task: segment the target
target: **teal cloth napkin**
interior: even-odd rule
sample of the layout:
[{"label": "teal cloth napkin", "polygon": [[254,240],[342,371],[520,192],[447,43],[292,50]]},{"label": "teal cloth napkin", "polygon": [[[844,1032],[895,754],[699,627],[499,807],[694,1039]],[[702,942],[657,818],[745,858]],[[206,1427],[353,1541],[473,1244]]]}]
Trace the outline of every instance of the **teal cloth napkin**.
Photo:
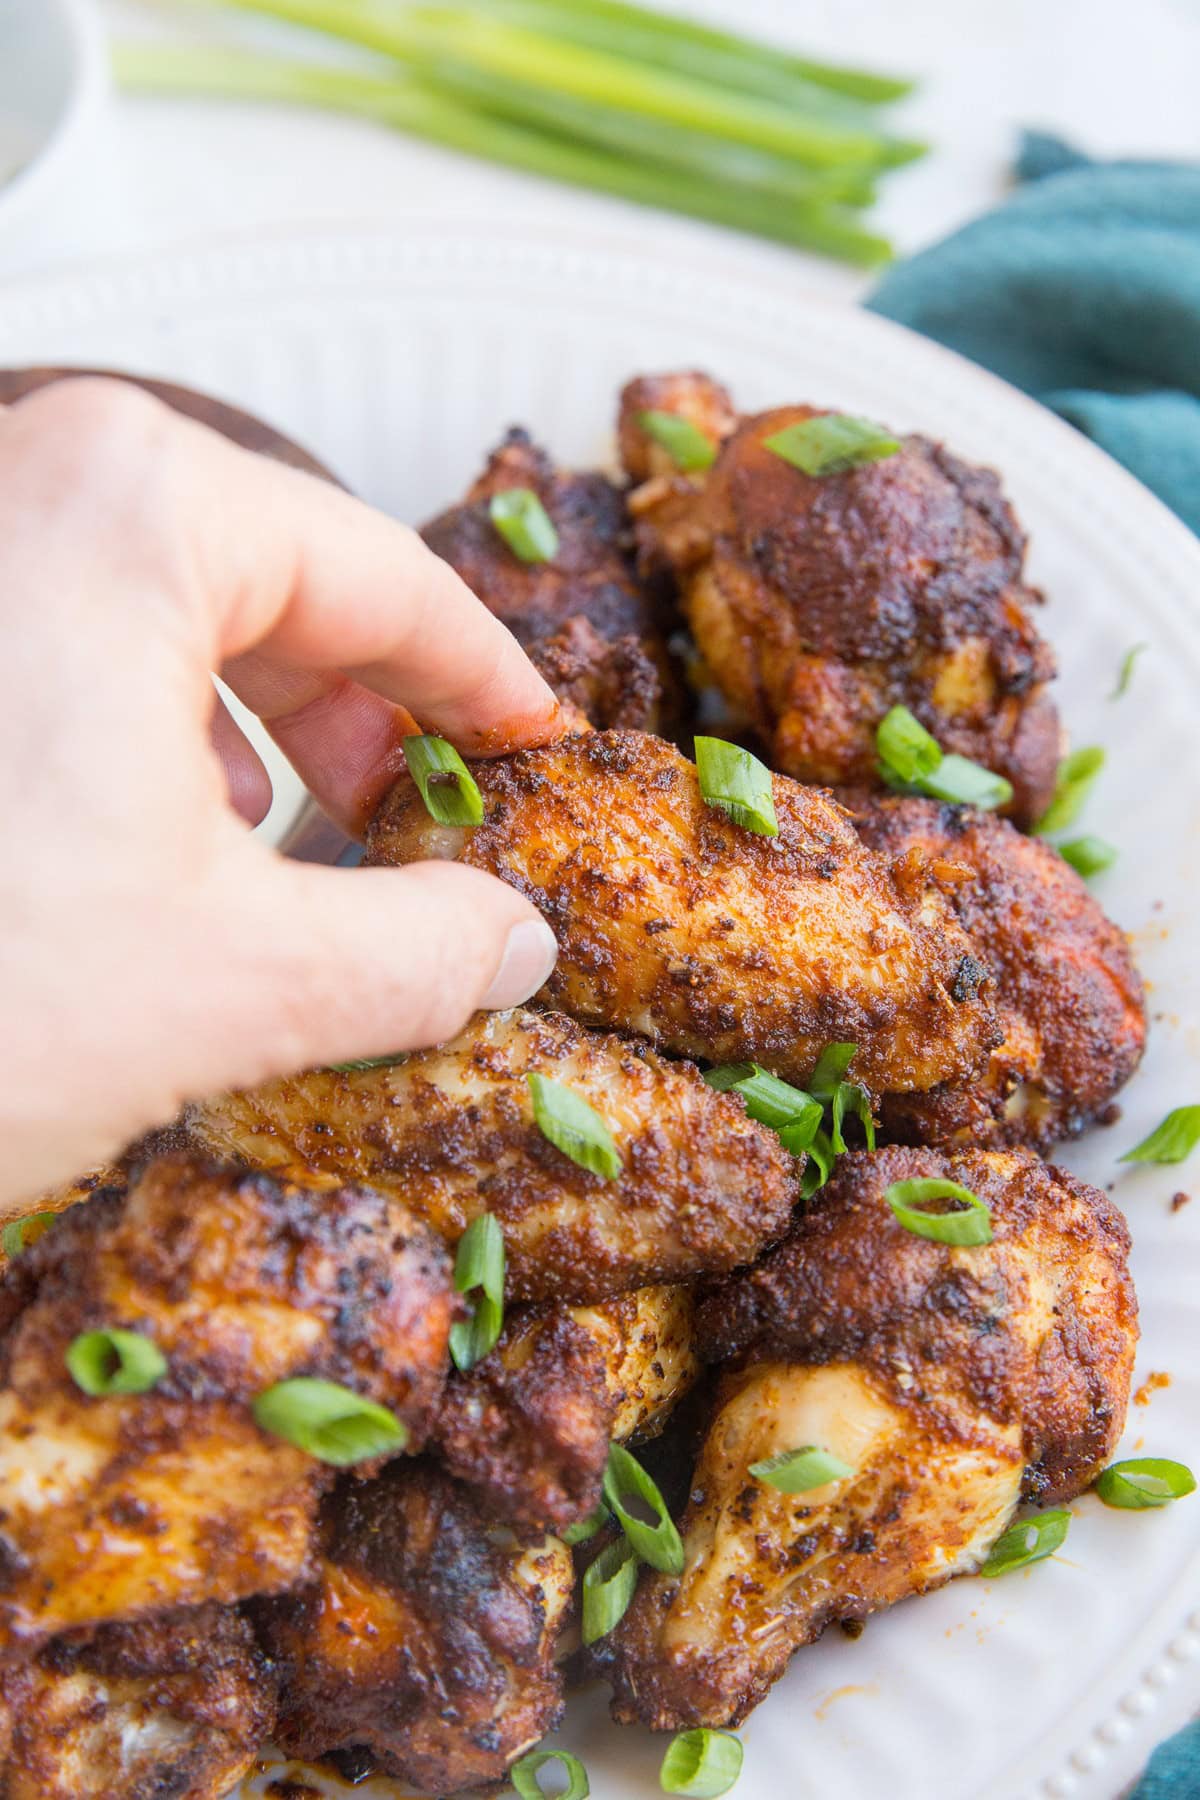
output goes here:
[{"label": "teal cloth napkin", "polygon": [[954,349],[1041,400],[1113,455],[1200,534],[1200,167],[1148,162],[1094,163],[1055,137],[1026,133],[1017,167],[1021,187],[1004,205],[887,273],[868,306]]},{"label": "teal cloth napkin", "polygon": [[1196,1800],[1200,1795],[1200,1722],[1196,1722],[1169,1740],[1156,1751],[1142,1780],[1128,1800]]}]

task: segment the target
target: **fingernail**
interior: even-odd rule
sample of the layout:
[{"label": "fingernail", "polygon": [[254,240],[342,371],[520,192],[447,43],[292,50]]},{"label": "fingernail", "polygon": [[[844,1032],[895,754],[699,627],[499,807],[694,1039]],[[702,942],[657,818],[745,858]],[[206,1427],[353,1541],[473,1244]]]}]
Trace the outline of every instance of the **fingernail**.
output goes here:
[{"label": "fingernail", "polygon": [[526,920],[515,925],[510,931],[499,967],[480,1004],[483,1009],[500,1010],[520,1004],[537,992],[551,975],[557,959],[557,943],[549,926],[543,920]]}]

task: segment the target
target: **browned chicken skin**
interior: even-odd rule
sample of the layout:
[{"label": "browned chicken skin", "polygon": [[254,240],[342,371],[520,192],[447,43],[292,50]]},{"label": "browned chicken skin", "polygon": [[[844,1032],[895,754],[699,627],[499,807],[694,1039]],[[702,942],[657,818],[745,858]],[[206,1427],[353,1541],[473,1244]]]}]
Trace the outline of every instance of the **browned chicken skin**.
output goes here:
[{"label": "browned chicken skin", "polygon": [[[1015,787],[1011,815],[1025,825],[1041,815],[1052,795],[1060,744],[1057,715],[1046,688],[1055,666],[1029,615],[1039,596],[1023,582],[1025,539],[993,473],[962,462],[937,443],[912,435],[892,457],[838,474],[812,478],[765,447],[765,439],[822,409],[791,405],[744,418],[724,441],[708,477],[679,480],[657,471],[631,498],[644,566],[673,570],[687,619],[708,668],[731,702],[761,734],[773,766],[807,781],[832,785],[876,783],[875,727],[893,704],[907,705],[944,746],[1006,776]],[[661,407],[691,416],[722,392],[702,377],[659,378]],[[621,405],[621,444],[633,480],[644,482],[649,458],[634,421],[644,382]]]},{"label": "browned chicken skin", "polygon": [[872,848],[897,860],[914,853],[937,872],[973,945],[996,980],[996,1004],[1006,1034],[979,1079],[922,1094],[890,1097],[883,1107],[888,1133],[906,1141],[973,1144],[1021,1143],[1043,1149],[1081,1130],[1096,1117],[1135,1070],[1144,1048],[1146,1023],[1142,986],[1123,934],[1105,915],[1083,881],[1045,841],[1024,836],[992,814],[902,796],[864,795],[849,802],[859,833]]},{"label": "browned chicken skin", "polygon": [[[231,1601],[288,1587],[307,1573],[313,1520],[331,1470],[254,1423],[251,1403],[272,1384],[300,1374],[332,1380],[396,1411],[419,1442],[444,1384],[449,1326],[458,1313],[446,1250],[394,1199],[348,1187],[306,1188],[181,1158],[152,1162],[124,1196],[106,1192],[71,1210],[11,1267],[0,1289],[0,1653],[74,1627],[113,1621],[200,1600]],[[150,1392],[90,1398],[75,1385],[63,1359],[75,1335],[99,1328],[131,1330],[151,1339],[168,1360],[168,1371]]]},{"label": "browned chicken skin", "polygon": [[995,1037],[994,1017],[978,989],[982,975],[951,912],[934,885],[899,887],[887,863],[864,849],[843,810],[825,796],[778,775],[773,781],[780,836],[758,837],[701,800],[694,766],[664,741],[627,731],[579,737],[475,767],[485,806],[485,823],[470,832],[436,825],[407,778],[390,791],[368,833],[369,861],[386,865],[448,856],[499,875],[532,899],[556,930],[561,955],[542,998],[581,1019],[641,1033],[670,1050],[715,1061],[757,1060],[786,1078],[804,1081],[827,1043],[850,1040],[859,1046],[855,1075],[874,1092],[922,1090],[969,1075],[981,1064]]},{"label": "browned chicken skin", "polygon": [[8,1750],[0,1755],[0,1800],[216,1800],[223,1800],[235,1782],[250,1771],[275,1722],[274,1682],[247,1623],[232,1609],[206,1605],[55,1639],[33,1661],[4,1669],[0,1704]]},{"label": "browned chicken skin", "polygon": [[[184,1129],[205,1150],[302,1178],[313,1172],[366,1183],[401,1198],[448,1242],[455,1243],[471,1220],[490,1211],[504,1231],[510,1299],[590,1301],[630,1288],[745,1263],[786,1230],[796,1195],[792,1162],[774,1134],[748,1120],[740,1100],[714,1095],[693,1067],[664,1060],[645,1046],[588,1031],[566,1017],[519,1010],[477,1016],[456,1040],[391,1065],[353,1073],[321,1069],[191,1108]],[[535,1123],[526,1075],[533,1070],[568,1086],[591,1103],[608,1125],[625,1166],[611,1182],[580,1167],[544,1138]]]},{"label": "browned chicken skin", "polygon": [[[1123,1218],[1103,1194],[1022,1152],[945,1153],[900,1147],[848,1155],[785,1242],[753,1268],[720,1284],[698,1309],[698,1343],[712,1359],[738,1358],[722,1377],[681,1526],[686,1558],[682,1577],[647,1576],[614,1638],[616,1717],[663,1729],[736,1723],[760,1701],[798,1647],[814,1640],[832,1619],[856,1618],[978,1567],[1021,1498],[1063,1502],[1083,1490],[1108,1460],[1123,1426],[1137,1334],[1135,1297],[1126,1267],[1129,1239]],[[954,1248],[909,1233],[892,1215],[883,1196],[892,1181],[942,1175],[969,1188],[990,1207],[995,1240],[987,1246]],[[750,1463],[809,1445],[831,1452],[853,1472],[806,1492],[787,1494],[749,1475]]]},{"label": "browned chicken skin", "polygon": [[392,1466],[372,1482],[342,1481],[322,1509],[323,1552],[317,1582],[288,1597],[261,1603],[255,1612],[281,1679],[281,1714],[275,1738],[286,1753],[308,1758],[365,1745],[380,1771],[440,1796],[496,1779],[558,1722],[563,1684],[554,1662],[555,1643],[569,1610],[573,1577],[569,1551],[554,1538],[508,1543],[479,1515],[462,1485],[425,1463]]}]

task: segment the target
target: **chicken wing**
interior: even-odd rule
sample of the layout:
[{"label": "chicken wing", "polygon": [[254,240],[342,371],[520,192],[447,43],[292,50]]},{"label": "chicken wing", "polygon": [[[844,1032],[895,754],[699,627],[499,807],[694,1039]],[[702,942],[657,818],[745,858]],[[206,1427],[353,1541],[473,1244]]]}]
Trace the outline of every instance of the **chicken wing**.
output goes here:
[{"label": "chicken wing", "polygon": [[[686,483],[655,473],[647,490],[630,496],[644,564],[673,568],[688,622],[710,671],[733,704],[760,732],[773,765],[808,782],[873,785],[877,779],[875,728],[893,704],[906,704],[944,746],[1006,776],[1013,785],[1012,816],[1026,824],[1041,814],[1052,795],[1060,742],[1057,714],[1046,687],[1055,665],[1030,616],[1041,596],[1023,582],[1025,538],[993,472],[961,462],[937,442],[910,435],[892,457],[816,479],[768,449],[766,441],[821,409],[790,405],[745,418],[723,442],[708,478]],[[634,404],[622,403],[622,449],[630,475],[643,482],[648,458],[633,415],[645,383],[636,383]],[[680,401],[663,392],[663,410],[696,408],[694,376]]]},{"label": "chicken wing", "polygon": [[[135,1179],[126,1198],[109,1192],[71,1210],[11,1267],[0,1292],[0,1650],[75,1628],[203,1600],[224,1601],[288,1587],[307,1573],[313,1521],[332,1472],[291,1443],[258,1429],[252,1401],[274,1383],[299,1375],[328,1379],[393,1409],[418,1441],[437,1404],[446,1368],[448,1331],[458,1309],[445,1248],[394,1199],[344,1186],[318,1191],[182,1159],[162,1159]],[[78,1333],[117,1328],[150,1339],[167,1360],[167,1372],[146,1392],[88,1397],[69,1375],[64,1356]]]},{"label": "chicken wing", "polygon": [[1027,1145],[1043,1149],[1080,1131],[1098,1115],[1136,1068],[1145,1044],[1146,1020],[1142,987],[1124,936],[1106,916],[1077,873],[1046,842],[1025,836],[994,815],[917,798],[867,795],[849,802],[859,833],[870,846],[899,863],[908,857],[940,876],[969,939],[996,979],[996,1002],[1005,1034],[979,1078],[919,1095],[891,1096],[883,1105],[888,1134],[908,1142]]},{"label": "chicken wing", "polygon": [[855,1076],[876,1093],[923,1090],[973,1074],[996,1038],[994,1020],[981,988],[983,973],[943,897],[931,883],[918,893],[898,885],[887,862],[864,849],[844,811],[826,796],[779,776],[773,780],[780,835],[758,837],[701,800],[694,766],[664,741],[634,732],[592,734],[475,766],[486,817],[474,831],[438,826],[407,778],[391,789],[368,833],[369,861],[386,865],[446,856],[499,875],[532,899],[557,931],[560,961],[542,997],[582,1020],[642,1033],[671,1051],[716,1061],[757,1060],[787,1079],[806,1080],[826,1044],[847,1040],[859,1045]]},{"label": "chicken wing", "polygon": [[[686,1562],[681,1578],[648,1577],[615,1636],[615,1716],[663,1729],[737,1722],[761,1699],[794,1652],[835,1619],[856,1618],[978,1567],[1021,1498],[1060,1502],[1082,1491],[1108,1459],[1123,1426],[1136,1340],[1136,1300],[1126,1266],[1129,1233],[1106,1196],[1023,1152],[946,1153],[891,1147],[876,1154],[850,1153],[787,1240],[755,1268],[720,1284],[698,1309],[698,1340],[706,1356],[740,1359],[723,1375],[681,1526]],[[884,1199],[889,1183],[916,1177],[946,1177],[971,1189],[991,1210],[994,1242],[958,1249],[911,1234],[900,1225]],[[851,1473],[790,1495],[752,1476],[751,1463],[810,1445],[832,1453]]]},{"label": "chicken wing", "polygon": [[[590,1032],[565,1017],[518,1010],[477,1016],[452,1043],[387,1066],[355,1072],[316,1071],[193,1107],[184,1121],[189,1138],[209,1151],[296,1176],[315,1171],[369,1184],[399,1196],[450,1243],[485,1210],[495,1216],[504,1230],[510,1299],[593,1301],[629,1288],[745,1263],[786,1230],[795,1196],[792,1162],[772,1133],[748,1120],[740,1101],[724,1104],[688,1065],[666,1062],[645,1047]],[[526,1076],[539,1072],[583,1095],[607,1122],[625,1166],[611,1182],[578,1166],[543,1137],[535,1123]]]},{"label": "chicken wing", "polygon": [[427,1463],[391,1466],[373,1482],[342,1481],[323,1508],[323,1554],[317,1582],[294,1595],[256,1604],[256,1615],[281,1679],[281,1713],[275,1739],[287,1754],[307,1759],[363,1745],[381,1772],[442,1796],[502,1778],[507,1767],[556,1725],[561,1710],[563,1685],[554,1660],[555,1641],[570,1609],[573,1573],[569,1550],[554,1538],[519,1541],[487,1524],[460,1485]]},{"label": "chicken wing", "polygon": [[530,1309],[510,1319],[495,1350],[467,1374],[449,1379],[435,1435],[438,1453],[452,1473],[467,1483],[483,1508],[516,1527],[559,1530],[587,1517],[598,1504],[610,1441],[655,1436],[700,1370],[692,1342],[693,1292],[682,1286],[646,1287],[592,1307]]},{"label": "chicken wing", "polygon": [[0,1800],[201,1800],[223,1800],[239,1777],[249,1772],[274,1723],[274,1681],[247,1624],[234,1610],[207,1605],[56,1639],[30,1662],[4,1668],[0,1708],[8,1714],[7,1754],[0,1758]]}]

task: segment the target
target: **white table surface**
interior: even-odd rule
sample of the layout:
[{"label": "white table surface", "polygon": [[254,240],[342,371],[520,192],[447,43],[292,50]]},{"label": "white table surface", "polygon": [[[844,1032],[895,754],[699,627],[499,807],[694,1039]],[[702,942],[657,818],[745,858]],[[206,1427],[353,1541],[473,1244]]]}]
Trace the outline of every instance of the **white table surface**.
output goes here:
[{"label": "white table surface", "polygon": [[[927,162],[890,179],[878,217],[903,253],[931,242],[1002,196],[1017,130],[1024,123],[1059,130],[1102,154],[1200,156],[1200,0],[691,0],[687,10],[800,44],[814,53],[919,74],[923,87],[895,116],[897,123],[935,143]],[[353,121],[266,107],[116,96],[96,137],[89,165],[33,226],[0,243],[0,278],[101,254],[171,245],[211,234],[404,218],[405,213],[534,217],[550,232],[564,218],[639,233],[659,251],[723,238],[731,256],[785,261],[802,284],[858,300],[872,278],[817,258],[490,167]],[[178,0],[92,0],[116,33],[170,30],[182,10]]]}]

